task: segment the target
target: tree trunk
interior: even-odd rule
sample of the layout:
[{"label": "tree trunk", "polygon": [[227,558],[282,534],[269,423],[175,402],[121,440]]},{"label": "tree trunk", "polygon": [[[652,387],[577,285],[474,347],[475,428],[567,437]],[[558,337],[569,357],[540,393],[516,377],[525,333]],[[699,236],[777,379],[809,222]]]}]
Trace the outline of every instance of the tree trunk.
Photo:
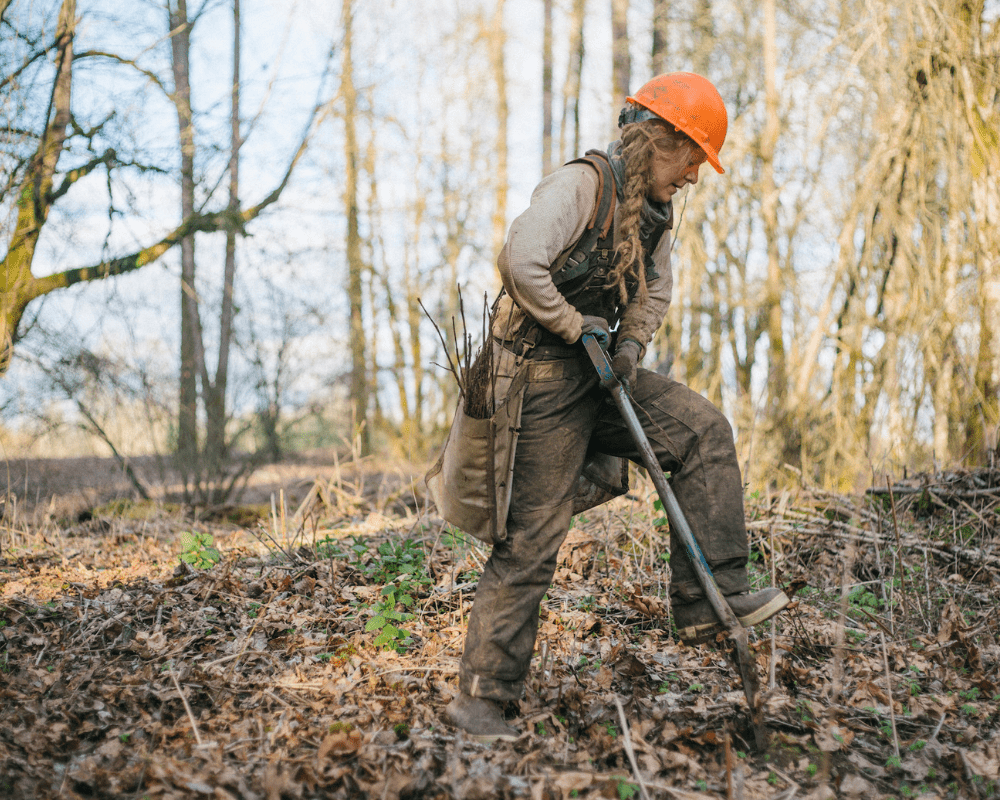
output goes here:
[{"label": "tree trunk", "polygon": [[[404,283],[407,307],[406,317],[410,356],[413,372],[412,376],[414,389],[412,415],[419,430],[422,430],[424,419],[424,369],[421,331],[420,327],[422,316],[418,302],[421,295],[419,277],[420,272],[419,241],[415,241],[406,248],[404,259]],[[421,197],[415,204],[411,230],[418,233],[422,228],[426,202]],[[418,239],[418,234],[413,238]]]},{"label": "tree trunk", "polygon": [[[708,75],[711,63],[711,55],[716,43],[713,12],[711,0],[698,0],[695,11],[694,28],[696,36],[692,60],[694,71],[699,74]],[[765,50],[765,59],[768,57]]]},{"label": "tree trunk", "polygon": [[225,260],[222,303],[220,311],[219,351],[215,379],[205,392],[206,420],[206,459],[210,475],[215,479],[222,477],[227,457],[226,425],[227,421],[226,395],[228,380],[228,365],[231,346],[234,310],[234,291],[239,205],[239,154],[241,143],[240,120],[240,73],[241,43],[240,0],[233,0],[233,80],[231,90],[231,123],[230,138],[228,223],[226,229]]},{"label": "tree trunk", "polygon": [[493,219],[493,253],[499,253],[505,240],[507,223],[508,147],[508,136],[507,132],[509,116],[505,59],[506,36],[503,21],[505,0],[497,0],[488,35],[490,59],[495,88],[497,107],[497,135],[495,151],[495,199]]},{"label": "tree trunk", "polygon": [[542,60],[542,174],[547,175],[553,170],[553,92],[552,88],[553,74],[552,34],[553,22],[553,0],[543,0],[543,37]]},{"label": "tree trunk", "polygon": [[669,24],[668,17],[670,5],[669,0],[653,0],[652,21],[652,38],[651,59],[652,75],[659,75],[670,71],[668,63],[668,40]]},{"label": "tree trunk", "polygon": [[631,58],[629,46],[628,27],[627,19],[629,7],[629,0],[611,0],[612,38],[612,126],[611,130],[616,131],[619,111],[629,93],[631,77]]},{"label": "tree trunk", "polygon": [[0,374],[6,372],[10,362],[19,324],[28,303],[40,295],[40,286],[30,271],[40,234],[50,209],[54,175],[63,148],[71,118],[71,109],[76,11],[76,0],[63,0],[58,17],[55,40],[55,77],[50,98],[50,110],[44,130],[20,190],[16,221],[13,234],[2,262],[2,290],[0,294],[0,309],[3,315],[3,329],[0,341]]},{"label": "tree trunk", "polygon": [[[1000,114],[997,109],[1000,98],[1000,77],[995,70],[971,70],[963,68],[961,75],[962,106],[967,120],[971,147],[972,198],[978,220],[975,245],[978,283],[979,343],[972,379],[973,391],[970,410],[966,412],[965,447],[971,464],[988,465],[992,452],[1000,457],[1000,338],[996,330],[1000,316],[1000,183]],[[1000,21],[993,20],[992,35],[982,35],[987,29],[983,22],[985,7],[980,1],[974,10],[970,4],[965,5],[964,36],[973,52],[997,52],[1000,48]]]},{"label": "tree trunk", "polygon": [[348,300],[350,307],[349,334],[349,348],[351,359],[350,398],[353,416],[353,437],[359,442],[361,455],[367,455],[372,451],[368,419],[369,398],[368,394],[367,349],[363,315],[364,304],[363,289],[365,268],[362,257],[359,224],[357,118],[357,98],[353,78],[352,30],[353,26],[353,0],[342,0],[342,22],[344,33],[342,60],[341,94],[344,102],[345,148],[345,177],[344,200],[347,218],[346,252],[348,272]]},{"label": "tree trunk", "polygon": [[[195,238],[192,232],[181,239],[181,329],[177,457],[183,481],[187,487],[196,468],[198,451],[197,412],[197,382],[199,370],[196,345],[197,331],[197,298],[195,292]],[[178,118],[180,155],[181,193],[181,219],[188,219],[194,214],[194,164],[195,148],[191,101],[189,65],[190,43],[190,29],[185,0],[176,0],[169,10],[169,31],[171,39],[172,67],[174,86],[174,104]]]},{"label": "tree trunk", "polygon": [[782,296],[784,285],[779,249],[779,223],[778,219],[779,191],[775,181],[774,161],[780,129],[778,110],[776,18],[775,0],[767,0],[763,3],[764,27],[763,58],[765,90],[765,125],[762,133],[760,151],[762,202],[761,214],[767,251],[767,273],[763,312],[766,317],[766,327],[769,343],[768,370],[768,393],[774,421],[781,420],[786,409],[786,369],[783,327]]},{"label": "tree trunk", "polygon": [[[579,97],[585,48],[583,35],[585,14],[585,0],[573,0],[567,70],[563,90],[563,116],[560,132],[559,154],[561,164],[580,154],[580,126]],[[567,139],[571,126],[572,140],[567,150]]]}]

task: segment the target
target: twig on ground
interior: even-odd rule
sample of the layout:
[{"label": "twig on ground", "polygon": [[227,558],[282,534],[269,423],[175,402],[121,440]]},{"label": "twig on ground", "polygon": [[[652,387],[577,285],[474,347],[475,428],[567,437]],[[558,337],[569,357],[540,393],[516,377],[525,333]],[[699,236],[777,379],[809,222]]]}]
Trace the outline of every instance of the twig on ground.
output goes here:
[{"label": "twig on ground", "polygon": [[734,784],[733,769],[733,756],[731,742],[731,736],[727,730],[724,739],[724,747],[726,774],[727,800],[736,800]]},{"label": "twig on ground", "polygon": [[772,765],[770,766],[770,770],[787,783],[789,784],[789,789],[778,796],[777,800],[792,800],[795,796],[800,788],[797,782],[788,775],[783,772]]},{"label": "twig on ground", "polygon": [[831,703],[835,704],[839,699],[843,686],[843,670],[848,600],[848,593],[849,577],[853,570],[855,551],[853,545],[847,548],[843,569],[841,588],[840,608],[837,622],[833,652]]},{"label": "twig on ground", "polygon": [[892,677],[889,667],[885,638],[885,634],[880,630],[879,634],[880,638],[883,660],[883,664],[886,677],[886,686],[889,702],[889,707],[893,738],[894,751],[896,759],[900,760],[900,753],[896,722],[892,689]]},{"label": "twig on ground", "polygon": [[203,743],[200,736],[194,715],[180,684],[177,677],[176,670],[170,670],[170,675],[179,694],[189,719],[197,743],[200,747]]},{"label": "twig on ground", "polygon": [[631,741],[630,731],[621,701],[615,695],[615,704],[617,708],[622,728],[622,739],[624,748],[639,786],[641,795],[646,800],[650,800],[649,794],[639,769]]},{"label": "twig on ground", "polygon": [[902,560],[902,546],[899,531],[897,512],[895,498],[890,481],[887,476],[886,482],[888,490],[892,515],[893,527],[896,543],[896,557],[900,579],[900,587],[901,593],[905,603],[906,591],[906,581],[905,570]]}]

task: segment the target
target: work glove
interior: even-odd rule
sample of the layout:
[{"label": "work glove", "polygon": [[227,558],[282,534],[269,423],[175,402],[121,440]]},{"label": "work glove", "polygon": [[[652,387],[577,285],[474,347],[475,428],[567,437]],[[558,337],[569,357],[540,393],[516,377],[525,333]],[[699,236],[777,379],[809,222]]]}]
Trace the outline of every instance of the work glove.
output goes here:
[{"label": "work glove", "polygon": [[597,316],[583,315],[581,338],[583,334],[590,334],[595,337],[603,350],[607,350],[610,344],[610,332],[608,323],[604,318]]},{"label": "work glove", "polygon": [[612,371],[628,394],[630,394],[637,378],[637,363],[641,348],[637,342],[631,339],[624,339],[618,344],[611,362]]}]

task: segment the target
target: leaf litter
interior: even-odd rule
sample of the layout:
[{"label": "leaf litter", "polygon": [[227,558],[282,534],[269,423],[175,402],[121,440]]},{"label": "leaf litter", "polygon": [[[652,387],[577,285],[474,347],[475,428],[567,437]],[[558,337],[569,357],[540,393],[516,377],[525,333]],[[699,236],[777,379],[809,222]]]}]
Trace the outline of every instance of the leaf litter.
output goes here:
[{"label": "leaf litter", "polygon": [[478,573],[487,553],[423,509],[418,487],[372,492],[373,476],[317,482],[293,515],[279,496],[269,516],[247,526],[193,519],[160,507],[138,514],[93,515],[84,523],[6,521],[0,572],[0,796],[87,798],[570,798],[984,798],[1000,796],[1000,680],[998,676],[1000,471],[983,470],[920,476],[852,497],[807,488],[748,498],[752,581],[795,593],[791,610],[753,632],[751,645],[762,677],[770,747],[756,754],[741,685],[725,643],[685,648],[672,633],[666,595],[669,539],[650,484],[640,479],[632,496],[575,519],[541,610],[538,643],[524,698],[505,709],[522,734],[515,743],[488,747],[472,743],[445,722],[442,710],[457,690],[457,669]]}]

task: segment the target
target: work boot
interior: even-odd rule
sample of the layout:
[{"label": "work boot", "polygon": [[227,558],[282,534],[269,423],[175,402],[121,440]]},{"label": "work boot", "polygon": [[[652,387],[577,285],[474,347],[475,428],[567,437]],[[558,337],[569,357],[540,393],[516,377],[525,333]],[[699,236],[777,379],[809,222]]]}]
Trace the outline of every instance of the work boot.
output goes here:
[{"label": "work boot", "polygon": [[460,692],[446,708],[446,716],[451,724],[467,733],[470,739],[479,743],[490,744],[498,741],[513,742],[520,735],[504,721],[502,712],[496,702],[488,699],[474,697]]},{"label": "work boot", "polygon": [[[686,644],[699,644],[710,640],[725,629],[717,617],[707,598],[689,604],[673,607],[672,612],[674,622],[681,640]],[[743,627],[750,627],[765,621],[781,611],[789,604],[790,598],[778,588],[769,588],[756,592],[731,595],[724,598]]]}]

